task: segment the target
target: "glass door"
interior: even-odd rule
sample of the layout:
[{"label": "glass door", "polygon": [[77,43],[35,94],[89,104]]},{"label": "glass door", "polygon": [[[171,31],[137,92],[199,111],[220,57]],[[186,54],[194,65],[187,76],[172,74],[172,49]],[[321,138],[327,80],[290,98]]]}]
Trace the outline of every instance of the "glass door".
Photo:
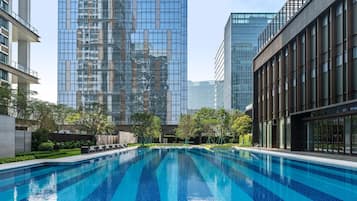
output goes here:
[{"label": "glass door", "polygon": [[338,123],[338,129],[337,133],[338,132],[337,141],[338,147],[337,145],[338,151],[338,153],[342,153],[343,155],[345,153],[344,138],[345,129],[344,128],[344,118],[342,117],[343,118],[339,118]]},{"label": "glass door", "polygon": [[353,115],[352,117],[351,124],[351,146],[352,154],[357,154],[357,115]]}]

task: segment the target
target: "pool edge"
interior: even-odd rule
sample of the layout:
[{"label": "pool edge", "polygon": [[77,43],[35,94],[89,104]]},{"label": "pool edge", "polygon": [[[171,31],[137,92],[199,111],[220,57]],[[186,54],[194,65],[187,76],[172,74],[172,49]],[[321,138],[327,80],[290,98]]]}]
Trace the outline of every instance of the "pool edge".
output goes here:
[{"label": "pool edge", "polygon": [[357,170],[357,162],[344,160],[340,159],[322,158],[324,157],[314,156],[304,155],[296,153],[289,153],[263,149],[258,148],[254,148],[238,147],[232,147],[237,150],[241,150],[264,154],[281,157],[305,162],[309,162],[321,165],[329,166],[352,170]]},{"label": "pool edge", "polygon": [[118,150],[115,150],[97,153],[90,154],[86,154],[73,156],[54,159],[38,159],[22,161],[3,164],[0,164],[0,171],[4,171],[16,169],[26,168],[39,166],[52,165],[73,165],[86,162],[87,161],[103,157],[117,154],[123,152],[134,150],[138,148],[138,146],[134,146],[136,147],[130,147]]}]

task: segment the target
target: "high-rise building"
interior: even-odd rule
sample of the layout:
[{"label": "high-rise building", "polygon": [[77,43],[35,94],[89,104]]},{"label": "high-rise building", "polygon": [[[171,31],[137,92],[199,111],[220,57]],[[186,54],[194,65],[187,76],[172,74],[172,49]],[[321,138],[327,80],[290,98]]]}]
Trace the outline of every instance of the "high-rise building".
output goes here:
[{"label": "high-rise building", "polygon": [[232,109],[237,109],[244,112],[246,106],[252,103],[253,99],[253,83],[252,61],[258,50],[258,38],[259,34],[267,25],[276,14],[271,13],[232,13],[229,18],[225,27],[224,42],[224,108],[229,110]]},{"label": "high-rise building", "polygon": [[[30,84],[38,84],[39,79],[37,73],[30,68],[30,44],[33,42],[39,42],[39,35],[37,30],[31,25],[30,20],[31,13],[30,4],[30,0],[18,0],[17,7],[18,5],[18,12],[15,12],[13,8],[13,1],[9,0],[0,0],[0,85],[5,86],[3,85],[11,86],[11,88],[15,88],[23,94],[30,93]],[[1,106],[2,113],[6,114],[8,109]],[[17,58],[17,61],[13,61],[14,58]],[[13,51],[17,49],[17,53]]]},{"label": "high-rise building", "polygon": [[142,112],[149,112],[159,116],[164,124],[170,125],[178,122],[179,116],[187,111],[187,0],[59,0],[58,41],[58,103],[67,105],[75,108],[84,107],[96,103],[104,105],[116,125],[129,125],[131,114]]},{"label": "high-rise building", "polygon": [[203,81],[195,82],[189,81],[188,88],[188,109],[191,110],[198,110],[205,107],[208,108],[214,108],[214,95],[215,81]]},{"label": "high-rise building", "polygon": [[[262,146],[293,150],[346,154],[357,154],[357,36],[357,0],[288,0],[278,16],[283,16],[293,12],[290,19],[285,21],[280,30],[272,32],[267,29],[262,33],[261,49],[254,61],[254,78],[253,135],[254,141]],[[298,5],[300,9],[296,9],[292,5]],[[276,23],[275,19],[270,23]]]},{"label": "high-rise building", "polygon": [[214,104],[214,108],[217,109],[224,108],[224,100],[223,102],[224,90],[224,41],[223,41],[220,46],[216,54],[215,59],[215,64],[214,75],[215,79]]}]

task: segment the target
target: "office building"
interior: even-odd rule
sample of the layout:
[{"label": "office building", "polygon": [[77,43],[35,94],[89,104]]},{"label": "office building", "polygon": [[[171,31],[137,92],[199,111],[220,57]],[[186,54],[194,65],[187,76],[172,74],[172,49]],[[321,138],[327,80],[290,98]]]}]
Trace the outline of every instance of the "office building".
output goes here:
[{"label": "office building", "polygon": [[225,27],[224,40],[224,108],[228,110],[235,109],[242,111],[244,111],[246,106],[252,103],[253,98],[253,86],[252,61],[258,50],[258,38],[259,34],[267,25],[275,15],[271,13],[232,13],[229,18]]},{"label": "office building", "polygon": [[214,108],[214,103],[215,97],[214,93],[215,89],[215,81],[203,81],[195,82],[189,81],[188,86],[188,109],[192,111],[193,110],[198,110],[205,107],[208,108]]},{"label": "office building", "polygon": [[67,105],[76,108],[85,108],[95,103],[103,105],[114,123],[118,125],[130,125],[130,118],[134,113],[149,112],[161,117],[161,123],[169,125],[177,124],[180,115],[187,112],[187,0],[59,0],[58,16],[58,103]]},{"label": "office building", "polygon": [[[277,32],[267,29],[262,33],[261,42],[262,46],[260,51],[254,60],[254,141],[264,147],[271,147],[292,150],[347,154],[357,154],[357,36],[357,0],[308,0],[304,1],[289,0],[279,13],[283,17],[291,7],[295,9],[289,11],[293,13],[289,20],[285,20]],[[297,9],[290,4],[299,5]],[[271,23],[277,23],[274,19]]]},{"label": "office building", "polygon": [[224,98],[223,100],[224,94],[224,40],[219,47],[215,57],[215,65],[214,74],[215,80],[214,99],[214,108],[217,109],[224,108]]}]

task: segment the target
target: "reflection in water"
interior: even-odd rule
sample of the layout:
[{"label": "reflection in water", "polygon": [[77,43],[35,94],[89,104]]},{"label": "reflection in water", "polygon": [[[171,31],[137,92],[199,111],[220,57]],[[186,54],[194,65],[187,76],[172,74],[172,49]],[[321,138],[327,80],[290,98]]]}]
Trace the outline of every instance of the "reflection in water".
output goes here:
[{"label": "reflection in water", "polygon": [[225,201],[246,200],[261,200],[278,201],[285,200],[294,201],[317,200],[357,200],[357,192],[352,190],[357,187],[357,175],[355,171],[323,166],[270,156],[262,154],[236,151],[219,150],[211,151],[195,149],[167,149],[163,150],[153,149],[140,149],[93,160],[77,165],[33,167],[20,170],[12,170],[8,172],[0,172],[0,201],[15,200],[28,200],[32,201],[53,200],[77,201],[82,200],[126,200],[170,201],[185,200]]},{"label": "reflection in water", "polygon": [[57,175],[55,171],[54,173],[47,177],[42,180],[37,181],[33,180],[30,181],[29,186],[29,195],[28,200],[31,201],[42,201],[40,200],[47,201],[53,201],[57,200]]}]

